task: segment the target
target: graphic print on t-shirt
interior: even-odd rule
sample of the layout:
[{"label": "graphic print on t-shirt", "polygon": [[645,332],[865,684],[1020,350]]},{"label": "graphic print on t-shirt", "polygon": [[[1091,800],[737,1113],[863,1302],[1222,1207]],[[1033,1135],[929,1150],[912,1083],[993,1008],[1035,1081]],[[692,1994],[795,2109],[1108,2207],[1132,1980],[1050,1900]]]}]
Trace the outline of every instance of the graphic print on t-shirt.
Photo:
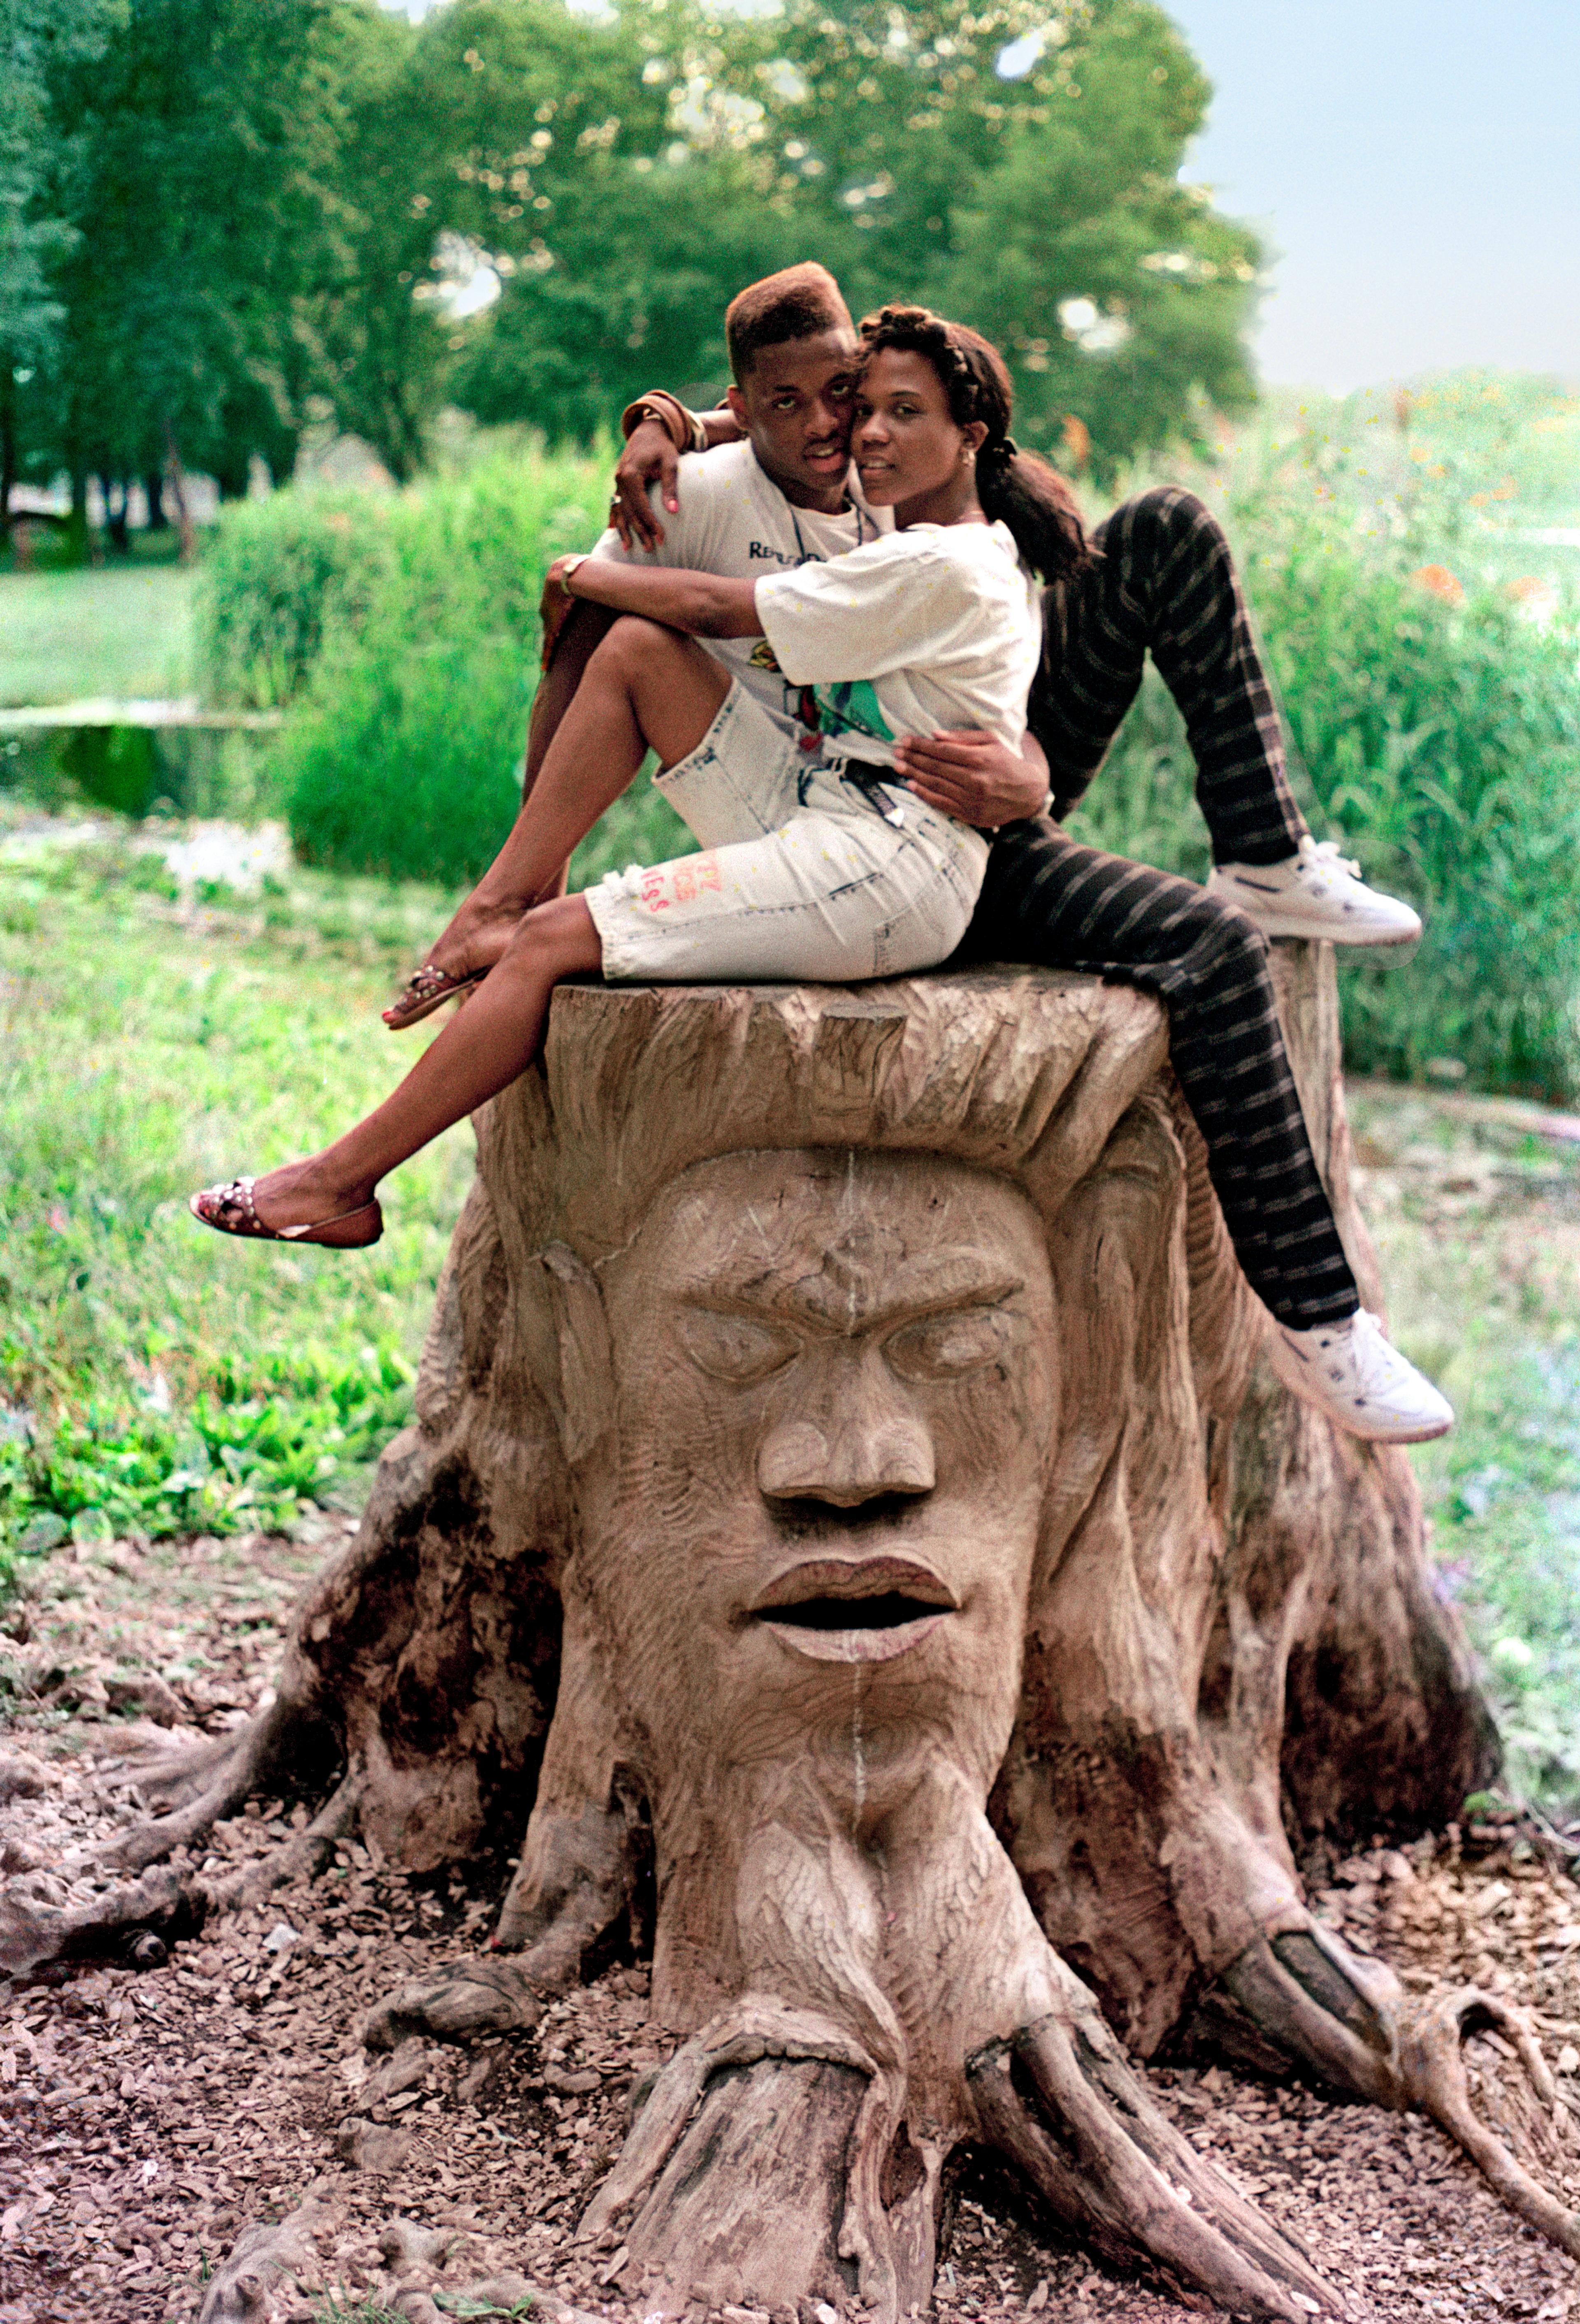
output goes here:
[{"label": "graphic print on t-shirt", "polygon": [[865,679],[818,685],[815,689],[820,732],[828,736],[855,733],[890,743],[894,740],[892,730],[886,720],[873,684]]},{"label": "graphic print on t-shirt", "polygon": [[[872,683],[864,679],[804,687],[783,685],[782,715],[810,734],[832,737],[844,733],[859,733],[888,742],[894,739]],[[749,659],[752,669],[778,674],[781,667],[766,637],[754,641]]]}]

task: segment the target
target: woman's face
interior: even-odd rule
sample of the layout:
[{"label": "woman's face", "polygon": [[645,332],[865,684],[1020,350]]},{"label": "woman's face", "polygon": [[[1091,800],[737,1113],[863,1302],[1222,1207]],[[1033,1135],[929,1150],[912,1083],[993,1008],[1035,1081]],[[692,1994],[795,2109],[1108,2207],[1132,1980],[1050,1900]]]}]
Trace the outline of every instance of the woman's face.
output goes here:
[{"label": "woman's face", "polygon": [[855,395],[852,450],[864,495],[872,504],[892,506],[935,494],[958,476],[968,451],[973,451],[987,432],[979,422],[964,429],[952,419],[942,383],[929,359],[915,351],[884,348],[872,357]]}]

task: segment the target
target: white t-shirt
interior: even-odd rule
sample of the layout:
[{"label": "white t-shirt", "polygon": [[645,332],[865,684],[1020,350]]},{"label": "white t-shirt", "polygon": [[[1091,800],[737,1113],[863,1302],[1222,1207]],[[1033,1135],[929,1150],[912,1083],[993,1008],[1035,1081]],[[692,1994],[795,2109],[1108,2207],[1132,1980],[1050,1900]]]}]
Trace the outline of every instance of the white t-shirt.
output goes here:
[{"label": "white t-shirt", "polygon": [[955,729],[985,730],[1018,752],[1025,732],[1027,698],[1042,648],[1038,587],[1020,565],[1016,541],[1003,523],[920,524],[880,537],[830,561],[773,573],[757,580],[755,604],[778,669],[795,688],[815,688],[821,732],[838,736],[852,757],[892,766],[897,739]]},{"label": "white t-shirt", "polygon": [[[640,565],[704,571],[725,578],[747,579],[832,559],[892,531],[892,512],[868,508],[852,487],[848,510],[836,516],[794,507],[762,470],[749,442],[743,441],[683,458],[678,478],[679,515],[664,511],[652,486],[652,504],[666,538],[657,550],[625,552],[612,528],[600,538],[591,555]],[[798,690],[788,685],[762,637],[707,640],[705,644],[753,694],[788,733],[802,733]]]}]

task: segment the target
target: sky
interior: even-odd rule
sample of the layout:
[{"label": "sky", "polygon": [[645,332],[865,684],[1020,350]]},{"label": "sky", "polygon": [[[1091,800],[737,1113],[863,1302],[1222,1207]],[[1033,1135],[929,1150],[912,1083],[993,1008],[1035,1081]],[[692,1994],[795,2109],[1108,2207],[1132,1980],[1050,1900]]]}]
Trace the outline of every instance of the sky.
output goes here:
[{"label": "sky", "polygon": [[1557,373],[1580,384],[1580,0],[1163,0],[1216,91],[1204,133],[1189,151],[1183,176],[1212,184],[1220,211],[1258,226],[1277,256],[1254,346],[1264,379],[1343,390],[1471,364]]}]

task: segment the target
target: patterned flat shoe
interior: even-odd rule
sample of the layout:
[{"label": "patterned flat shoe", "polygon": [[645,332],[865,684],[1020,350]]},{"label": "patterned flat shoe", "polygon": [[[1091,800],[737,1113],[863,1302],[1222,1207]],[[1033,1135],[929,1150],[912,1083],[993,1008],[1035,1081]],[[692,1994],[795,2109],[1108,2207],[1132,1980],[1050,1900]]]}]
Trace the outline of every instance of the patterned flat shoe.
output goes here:
[{"label": "patterned flat shoe", "polygon": [[201,1190],[189,1198],[189,1208],[194,1217],[215,1231],[242,1238],[323,1243],[327,1230],[367,1216],[373,1222],[372,1233],[328,1240],[327,1248],[355,1249],[368,1247],[381,1239],[383,1228],[382,1210],[375,1200],[319,1222],[275,1229],[261,1221],[254,1199],[254,1177],[243,1177]]},{"label": "patterned flat shoe", "polygon": [[458,975],[445,972],[430,963],[420,967],[407,980],[398,999],[383,1012],[383,1020],[391,1030],[403,1029],[422,1020],[448,1000],[468,991],[482,982],[488,971],[479,970]]}]

